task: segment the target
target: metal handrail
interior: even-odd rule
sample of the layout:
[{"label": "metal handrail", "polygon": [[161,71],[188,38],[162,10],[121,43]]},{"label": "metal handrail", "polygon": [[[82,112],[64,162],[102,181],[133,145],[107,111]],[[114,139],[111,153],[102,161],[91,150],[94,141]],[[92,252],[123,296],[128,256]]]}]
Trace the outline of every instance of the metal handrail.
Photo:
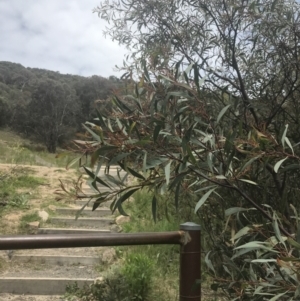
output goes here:
[{"label": "metal handrail", "polygon": [[184,224],[180,225],[180,230],[171,232],[128,233],[126,234],[121,233],[85,234],[73,234],[63,235],[59,234],[49,235],[26,235],[0,236],[0,250],[31,249],[58,248],[90,247],[105,246],[136,245],[163,244],[177,244],[181,246],[180,251],[180,286],[179,291],[180,301],[197,301],[201,300],[201,287],[199,282],[201,274],[200,239],[201,230],[199,225],[189,222]]}]

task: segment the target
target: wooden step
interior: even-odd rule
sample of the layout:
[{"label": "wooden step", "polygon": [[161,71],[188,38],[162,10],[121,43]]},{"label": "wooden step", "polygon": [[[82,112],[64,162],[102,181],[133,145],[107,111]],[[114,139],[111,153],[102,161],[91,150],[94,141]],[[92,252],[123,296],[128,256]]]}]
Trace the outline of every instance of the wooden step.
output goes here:
[{"label": "wooden step", "polygon": [[[81,213],[80,216],[99,217],[107,216],[112,214],[111,210],[108,208],[98,208],[95,210],[93,212],[91,207],[87,207],[89,208],[85,208]],[[60,215],[64,215],[66,216],[70,215],[74,216],[79,212],[82,207],[78,206],[79,207],[71,208],[56,208],[56,213]]]},{"label": "wooden step", "polygon": [[70,278],[39,278],[31,277],[33,278],[13,277],[0,277],[0,293],[6,293],[22,295],[30,294],[33,295],[55,295],[64,294],[67,286],[76,282],[78,286],[82,288],[85,284],[92,284],[94,281],[94,279]]},{"label": "wooden step", "polygon": [[32,263],[57,265],[61,266],[66,265],[77,265],[82,264],[80,265],[90,266],[99,264],[101,262],[99,257],[91,256],[74,256],[54,255],[13,255],[11,262],[24,263]]},{"label": "wooden step", "polygon": [[39,228],[37,234],[97,234],[110,233],[110,230],[108,229],[89,229],[71,228]]},{"label": "wooden step", "polygon": [[81,218],[81,217],[76,220],[74,219],[76,218],[60,217],[54,217],[50,219],[50,223],[53,224],[63,225],[67,225],[75,227],[91,227],[95,228],[104,227],[108,227],[116,222],[113,218]]}]

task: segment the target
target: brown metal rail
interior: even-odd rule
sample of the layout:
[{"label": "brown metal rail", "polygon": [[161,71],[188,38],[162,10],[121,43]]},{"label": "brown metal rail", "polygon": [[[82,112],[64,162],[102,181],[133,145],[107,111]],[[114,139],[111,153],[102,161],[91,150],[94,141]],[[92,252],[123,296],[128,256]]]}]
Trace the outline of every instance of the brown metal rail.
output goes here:
[{"label": "brown metal rail", "polygon": [[56,248],[91,247],[102,246],[138,245],[161,244],[178,244],[181,246],[180,253],[180,301],[197,301],[201,300],[201,287],[199,282],[201,277],[200,236],[200,226],[189,222],[181,225],[179,231],[169,232],[142,233],[126,234],[115,233],[105,234],[85,234],[55,235],[46,235],[0,236],[0,250],[31,249]]}]

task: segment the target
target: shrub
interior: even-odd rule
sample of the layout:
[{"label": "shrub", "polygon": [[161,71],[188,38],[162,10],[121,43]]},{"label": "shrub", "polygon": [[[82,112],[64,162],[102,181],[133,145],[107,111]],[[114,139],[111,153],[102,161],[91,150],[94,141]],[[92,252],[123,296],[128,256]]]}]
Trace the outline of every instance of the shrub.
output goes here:
[{"label": "shrub", "polygon": [[89,286],[84,286],[81,290],[78,286],[77,283],[71,284],[66,287],[66,293],[65,297],[70,300],[75,296],[79,297],[84,301],[130,301],[137,300],[144,301],[149,300],[148,298],[150,294],[154,270],[153,269],[153,261],[143,254],[131,253],[126,256],[123,267],[116,266],[112,266],[104,279],[100,278],[93,284]]}]

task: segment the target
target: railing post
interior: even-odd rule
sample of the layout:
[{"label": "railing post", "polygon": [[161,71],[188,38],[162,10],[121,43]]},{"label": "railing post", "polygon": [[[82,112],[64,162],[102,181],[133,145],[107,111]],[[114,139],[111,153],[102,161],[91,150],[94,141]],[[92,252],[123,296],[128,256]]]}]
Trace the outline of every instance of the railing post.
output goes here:
[{"label": "railing post", "polygon": [[188,239],[181,245],[180,256],[180,284],[179,301],[197,301],[201,300],[201,286],[200,282],[201,274],[201,244],[200,240],[201,234],[201,226],[192,222],[188,222],[180,225],[180,230],[187,232],[189,235]]}]

